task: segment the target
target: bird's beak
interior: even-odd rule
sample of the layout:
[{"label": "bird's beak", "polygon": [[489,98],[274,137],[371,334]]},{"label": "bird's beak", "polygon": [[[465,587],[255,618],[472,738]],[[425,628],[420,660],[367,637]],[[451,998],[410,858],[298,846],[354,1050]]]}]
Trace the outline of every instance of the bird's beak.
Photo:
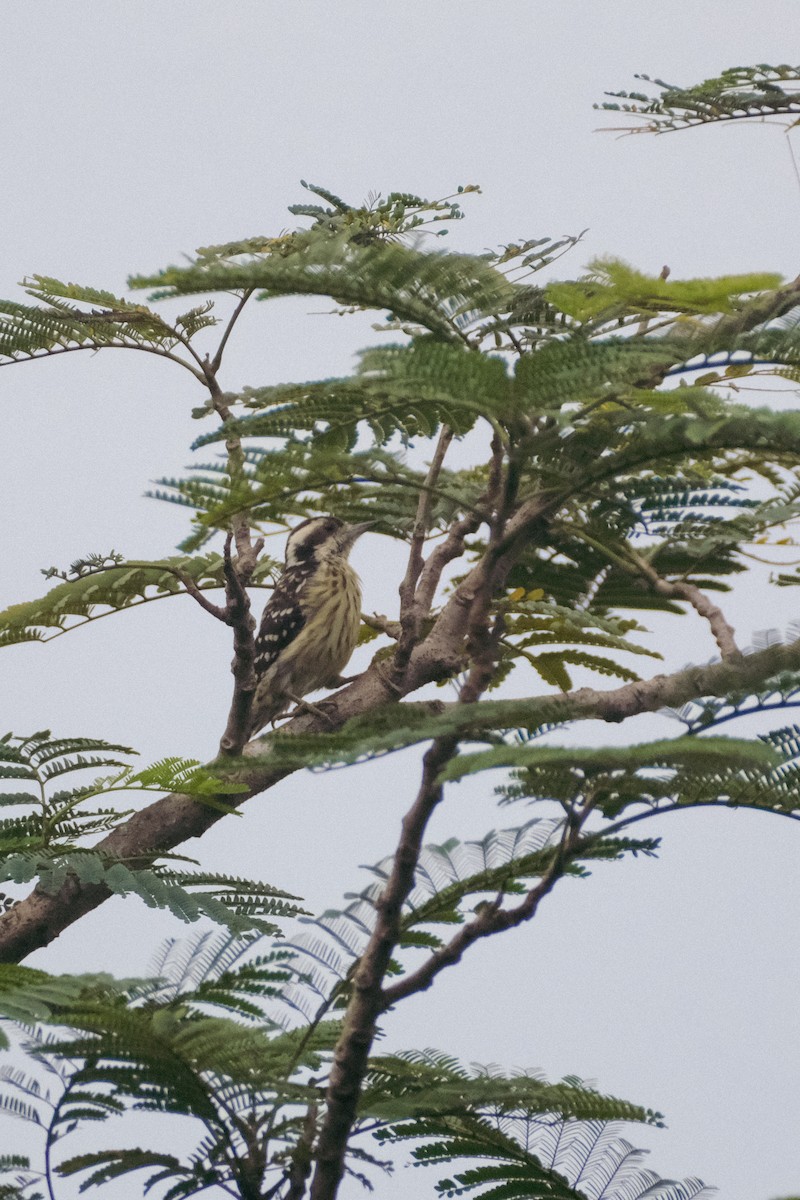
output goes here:
[{"label": "bird's beak", "polygon": [[348,525],[342,530],[341,539],[342,546],[349,549],[360,536],[378,523],[377,521],[368,521],[360,523]]}]

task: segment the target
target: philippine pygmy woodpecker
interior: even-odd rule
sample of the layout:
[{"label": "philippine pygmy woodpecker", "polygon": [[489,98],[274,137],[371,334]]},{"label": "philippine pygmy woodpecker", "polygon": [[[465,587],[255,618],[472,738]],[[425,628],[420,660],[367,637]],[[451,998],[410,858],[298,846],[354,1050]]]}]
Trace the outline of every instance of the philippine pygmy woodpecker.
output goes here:
[{"label": "philippine pygmy woodpecker", "polygon": [[255,668],[257,684],[253,702],[251,732],[256,732],[284,711],[290,701],[298,702],[304,695],[323,687],[335,685],[356,644],[360,624],[361,592],[358,577],[346,559],[354,543],[373,523],[349,525],[332,516],[310,518],[293,529],[286,544],[285,568],[264,611],[255,643]]}]

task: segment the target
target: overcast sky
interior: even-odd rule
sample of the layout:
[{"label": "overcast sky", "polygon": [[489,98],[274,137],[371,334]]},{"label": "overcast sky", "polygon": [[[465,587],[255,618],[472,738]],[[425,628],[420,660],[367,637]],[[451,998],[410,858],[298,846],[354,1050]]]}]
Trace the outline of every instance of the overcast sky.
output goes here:
[{"label": "overcast sky", "polygon": [[[560,270],[575,273],[595,254],[612,253],[656,274],[666,262],[675,277],[761,270],[797,275],[800,191],[782,128],[738,124],[654,139],[595,132],[615,120],[591,110],[605,90],[636,87],[635,71],[689,84],[731,65],[798,60],[797,0],[539,2],[532,0],[297,3],[117,0],[71,5],[40,0],[6,7],[0,55],[4,153],[0,185],[0,294],[16,297],[18,280],[35,271],[120,292],[129,273],[156,270],[203,245],[280,230],[292,222],[285,206],[303,200],[302,177],[358,202],[371,191],[409,190],[436,197],[479,182],[451,245],[477,251],[523,237],[589,232]],[[436,1046],[471,1060],[593,1077],[601,1089],[664,1111],[667,1131],[629,1131],[633,1142],[653,1147],[651,1166],[665,1176],[698,1175],[720,1187],[723,1200],[768,1200],[800,1189],[797,1086],[798,870],[800,836],[790,824],[755,814],[694,812],[668,818],[647,832],[665,837],[661,859],[598,868],[591,880],[561,885],[532,926],[474,949],[465,965],[387,1020],[387,1046]],[[184,511],[141,498],[150,481],[189,465],[198,392],[188,375],[143,354],[84,354],[12,367],[0,377],[5,425],[1,605],[34,598],[46,587],[39,569],[112,547],[135,559],[168,555],[187,529]],[[146,762],[165,754],[213,755],[228,706],[230,648],[224,631],[188,600],[176,599],[116,617],[44,646],[5,649],[2,729],[96,736],[135,745]],[[412,753],[346,773],[295,778],[250,805],[243,821],[223,821],[204,839],[203,863],[301,891],[312,910],[333,906],[367,879],[356,869],[389,853],[418,774]],[[353,352],[373,339],[369,318],[332,319],[323,301],[251,305],[227,354],[225,388],[335,375],[351,368]],[[188,931],[132,901],[111,903],[72,928],[34,962],[50,970],[144,971],[161,936]],[[524,822],[531,811],[496,810],[486,779],[452,792],[430,831],[433,842]],[[387,540],[368,535],[355,550],[368,610],[394,611],[398,555]],[[785,626],[798,611],[795,595],[750,587],[729,605],[742,641],[767,625]],[[664,619],[672,667],[715,651],[705,627]],[[379,1194],[416,1200],[433,1194],[435,1171],[402,1171]],[[657,719],[639,720],[634,737],[665,731]],[[599,725],[580,734],[609,739]]]}]

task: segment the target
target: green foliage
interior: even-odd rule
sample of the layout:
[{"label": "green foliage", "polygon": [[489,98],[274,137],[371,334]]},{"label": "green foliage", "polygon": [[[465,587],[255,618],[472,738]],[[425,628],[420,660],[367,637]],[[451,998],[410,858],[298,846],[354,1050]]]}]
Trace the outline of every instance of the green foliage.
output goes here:
[{"label": "green foliage", "polygon": [[[427,253],[403,240],[421,225],[460,218],[457,200],[430,201],[398,193],[360,207],[313,186],[323,204],[294,206],[313,225],[276,238],[256,238],[200,251],[193,265],[165,275],[170,291],[223,288],[245,296],[262,285],[268,295],[316,290],[358,307],[387,307],[418,331],[407,344],[370,348],[353,377],[318,382],[249,388],[224,398],[231,417],[200,442],[235,436],[279,438],[283,445],[247,449],[244,464],[210,463],[183,480],[164,480],[157,495],[194,508],[197,528],[183,546],[194,551],[239,513],[285,529],[287,516],[333,511],[347,519],[376,518],[376,529],[395,534],[411,526],[422,476],[387,450],[352,449],[361,429],[376,442],[432,436],[443,422],[463,434],[482,416],[521,450],[521,485],[526,492],[552,495],[553,521],[540,545],[533,541],[509,581],[569,607],[590,598],[593,614],[625,607],[677,611],[673,600],[654,594],[625,562],[628,546],[649,521],[647,559],[660,572],[719,587],[723,576],[742,570],[738,551],[761,527],[796,518],[796,498],[744,520],[697,510],[697,499],[738,471],[763,472],[772,482],[795,461],[799,440],[794,416],[738,409],[700,387],[661,390],[663,380],[708,366],[707,381],[737,378],[768,362],[775,371],[796,372],[800,354],[796,322],[783,318],[772,275],[679,282],[646,276],[615,260],[597,260],[584,280],[550,283],[536,302],[530,284],[512,283],[496,269],[519,265],[534,269],[559,251],[544,238],[505,247],[493,260]],[[108,582],[77,577],[30,610],[20,605],[7,612],[0,639],[33,641],[105,610],[180,591],[180,570],[209,587],[219,580],[220,563],[188,558],[106,572]],[[444,529],[458,516],[479,510],[487,482],[486,470],[444,473],[437,484],[432,529]],[[550,687],[569,688],[571,664],[634,677],[619,661],[572,648],[538,655],[534,668]],[[111,306],[114,296],[48,282],[41,295]],[[483,334],[492,328],[515,361],[476,352]],[[669,500],[669,520],[656,522],[654,504]],[[671,490],[654,499],[655,475]],[[215,412],[211,398],[197,415]]]},{"label": "green foliage", "polygon": [[[398,976],[417,965],[416,951],[434,952],[487,901],[502,896],[523,895],[532,881],[538,880],[552,864],[564,828],[561,820],[535,818],[520,826],[492,831],[480,840],[460,841],[454,837],[441,845],[427,844],[420,855],[413,888],[403,908],[397,956],[390,973]],[[284,984],[272,996],[272,1006],[267,1010],[278,1024],[299,1018],[313,1027],[329,1011],[343,1008],[349,999],[352,974],[374,927],[379,900],[393,863],[389,857],[369,868],[373,881],[351,898],[344,909],[329,909],[313,920],[302,920],[299,930],[279,945],[287,955]],[[616,860],[627,854],[655,854],[658,840],[593,836],[575,857],[566,873],[579,877],[587,873],[584,863]]]},{"label": "green foliage", "polygon": [[85,884],[102,886],[115,895],[139,897],[148,907],[164,909],[183,922],[190,923],[205,918],[239,933],[255,928],[265,932],[277,932],[278,927],[271,918],[287,919],[302,911],[293,901],[297,898],[270,885],[224,874],[175,868],[163,863],[156,863],[151,868],[129,866],[112,855],[80,849],[72,851],[57,850],[46,853],[20,853],[9,855],[2,863],[0,878],[20,884],[37,880],[40,891],[56,895],[71,877]]},{"label": "green foliage", "polygon": [[753,741],[714,737],[684,737],[657,743],[600,750],[566,747],[510,747],[456,759],[448,773],[453,778],[502,765],[514,765],[513,782],[496,789],[504,802],[554,800],[566,807],[587,803],[614,823],[616,831],[648,814],[695,806],[745,807],[795,817],[800,813],[800,776],[797,765],[790,761],[795,749],[785,731]]},{"label": "green foliage", "polygon": [[[2,805],[34,808],[25,823],[28,836],[19,844],[41,850],[56,847],[67,849],[77,844],[76,839],[105,831],[115,823],[113,809],[88,811],[85,806],[88,801],[117,792],[140,791],[174,791],[201,799],[240,793],[245,789],[243,785],[218,779],[196,761],[177,757],[164,759],[138,771],[118,755],[136,753],[128,748],[89,738],[53,738],[48,730],[24,738],[9,734],[0,740],[0,779],[11,781],[18,786],[24,781],[33,791],[14,791],[2,794]],[[67,775],[101,767],[115,767],[114,774],[51,792],[52,781]],[[7,832],[6,851],[16,844],[14,828]]]},{"label": "green foliage", "polygon": [[[694,1177],[680,1182],[663,1179],[640,1167],[646,1151],[638,1150],[620,1136],[620,1123],[601,1119],[582,1121],[554,1119],[522,1101],[511,1109],[500,1107],[483,1114],[475,1105],[445,1117],[424,1118],[397,1125],[376,1135],[384,1142],[415,1141],[410,1153],[417,1166],[449,1165],[460,1160],[478,1160],[482,1163],[439,1181],[436,1189],[439,1196],[450,1197],[472,1194],[485,1200],[507,1198],[522,1200],[584,1200],[588,1196],[602,1196],[604,1200],[638,1200],[649,1197],[659,1200],[709,1200],[714,1191]],[[568,1079],[567,1085],[573,1089],[579,1081]]]},{"label": "green foliage", "polygon": [[628,317],[636,313],[672,313],[690,315],[711,315],[732,311],[739,296],[776,288],[780,283],[780,276],[768,273],[679,281],[675,281],[658,276],[648,276],[613,258],[598,258],[589,263],[589,272],[583,279],[570,283],[553,283],[546,288],[548,298],[557,308],[582,324]]},{"label": "green foliage", "polygon": [[46,276],[36,275],[25,281],[25,291],[39,303],[32,305],[9,301],[0,301],[0,358],[8,362],[75,349],[97,350],[110,347],[150,350],[169,357],[176,346],[187,343],[196,332],[217,322],[209,314],[211,305],[204,304],[178,317],[174,326],[170,326],[159,314],[145,305],[124,300],[107,291],[73,284],[66,284]]},{"label": "green foliage", "polygon": [[[245,512],[258,529],[285,528],[289,517],[303,518],[333,510],[346,521],[372,520],[380,533],[396,536],[412,527],[424,473],[407,466],[400,454],[378,448],[350,453],[321,439],[305,441],[289,439],[280,448],[249,447],[241,472],[233,479],[223,462],[203,464],[185,479],[161,479],[153,497],[195,509],[195,531],[181,546],[188,551],[198,548],[237,515]],[[473,473],[444,471],[432,495],[431,519],[434,530],[444,530],[455,516],[462,514],[474,495],[475,481]]]},{"label": "green foliage", "polygon": [[663,133],[702,124],[739,119],[754,119],[762,121],[771,116],[795,117],[800,111],[800,68],[784,64],[776,66],[760,64],[752,67],[738,67],[726,69],[719,76],[688,87],[676,86],[640,73],[634,77],[659,89],[659,94],[654,96],[638,92],[608,92],[612,100],[593,106],[603,110],[622,113],[636,118],[637,123],[625,127],[631,132]]},{"label": "green foliage", "polygon": [[508,1076],[496,1068],[474,1067],[470,1071],[451,1056],[427,1049],[372,1058],[362,1101],[363,1111],[391,1122],[422,1117],[432,1118],[470,1113],[476,1115],[499,1109],[505,1113],[522,1110],[532,1114],[557,1114],[563,1119],[612,1119],[661,1124],[661,1114],[614,1098],[606,1097],[572,1079],[549,1085],[537,1072],[520,1071]]},{"label": "green foliage", "polygon": [[742,451],[748,456],[740,460],[754,468],[757,463],[794,466],[800,445],[800,419],[793,412],[777,413],[768,409],[747,409],[730,406],[729,413],[703,415],[661,416],[658,430],[653,420],[637,421],[637,439],[621,446],[584,477],[582,487],[644,469],[661,472],[677,459],[723,463],[731,451]]},{"label": "green foliage", "polygon": [[[0,1016],[7,1022],[14,1022],[24,1026],[33,1026],[38,1022],[57,1022],[61,1014],[80,1002],[84,996],[116,990],[116,986],[110,976],[102,975],[74,976],[70,975],[54,976],[42,971],[15,964],[2,963],[0,967]],[[3,1048],[7,1048],[9,1041],[3,1032]]]},{"label": "green foliage", "polygon": [[[2,1101],[7,1113],[32,1122],[46,1132],[50,1152],[57,1146],[59,1175],[83,1175],[82,1187],[96,1186],[135,1171],[150,1170],[146,1186],[163,1185],[162,1195],[193,1195],[214,1183],[244,1188],[248,1173],[265,1169],[267,1147],[286,1156],[301,1126],[299,1114],[318,1093],[307,1077],[329,1059],[339,1026],[328,1021],[311,1032],[284,1030],[268,1020],[254,1000],[276,991],[287,974],[281,967],[285,953],[245,958],[253,944],[253,938],[203,934],[184,948],[169,943],[158,964],[161,978],[127,981],[71,981],[50,981],[51,1005],[20,1004],[29,1055],[46,1071],[50,1089],[44,1092],[37,1078],[7,1073]],[[134,1109],[181,1116],[195,1122],[196,1146],[185,1158],[142,1149],[99,1149],[65,1158],[61,1142],[87,1121],[100,1124]],[[255,1139],[263,1142],[263,1156],[249,1163],[241,1134],[251,1120]],[[238,1020],[208,1013],[215,1008],[234,1013]],[[42,991],[46,977],[31,986]]]},{"label": "green foliage", "polygon": [[[593,341],[577,331],[571,336],[548,342],[532,353],[520,356],[515,366],[514,391],[519,407],[527,411],[545,411],[556,412],[569,402],[588,401],[597,397],[612,399],[620,388],[644,387],[661,381],[684,356],[686,347],[667,338],[645,340],[614,337]],[[553,284],[549,290],[561,288],[569,295],[572,284]]]},{"label": "green foliage", "polygon": [[[561,829],[560,821],[534,819],[521,827],[492,831],[480,840],[462,842],[454,838],[440,845],[426,845],[421,853],[412,890],[402,913],[402,929],[398,949],[412,952],[421,948],[434,950],[442,946],[442,935],[447,937],[471,915],[468,905],[474,906],[476,898],[494,898],[499,891],[511,895],[525,892],[524,881],[540,876],[549,863]],[[374,881],[352,898],[346,909],[330,909],[312,922],[305,922],[303,930],[287,943],[305,965],[301,979],[283,995],[310,1020],[321,1000],[330,995],[339,1007],[347,998],[349,977],[374,925],[377,904],[393,864],[391,856],[369,868]]]},{"label": "green foliage", "polygon": [[770,768],[778,765],[780,758],[776,753],[758,741],[717,737],[704,739],[678,738],[621,747],[583,747],[543,745],[500,746],[478,754],[464,755],[450,763],[443,773],[446,779],[458,779],[476,772],[501,766],[523,768],[530,771],[566,768],[574,772],[576,777],[590,780],[594,772],[602,776],[627,771],[683,770],[687,772],[730,767],[731,771]]},{"label": "green foliage", "polygon": [[[566,669],[567,663],[625,679],[638,679],[636,673],[611,658],[572,649],[582,645],[658,658],[660,653],[631,642],[625,635],[632,631],[644,630],[636,621],[616,619],[526,597],[517,602],[512,594],[502,642],[505,661],[529,663],[544,682],[565,692],[571,688],[572,680]],[[559,651],[544,649],[558,644],[570,647]]]},{"label": "green foliage", "polygon": [[244,389],[239,398],[245,407],[256,410],[253,415],[230,421],[197,439],[195,446],[221,441],[230,436],[285,437],[301,431],[315,431],[315,440],[352,450],[361,424],[367,425],[375,445],[382,445],[398,433],[406,440],[417,436],[431,437],[443,422],[460,434],[468,432],[479,418],[501,417],[511,411],[512,387],[502,359],[450,344],[429,336],[413,338],[407,346],[391,345],[362,351],[358,373],[352,378]]},{"label": "green foliage", "polygon": [[[138,771],[118,755],[134,753],[127,748],[88,738],[54,738],[46,730],[25,738],[7,734],[0,742],[0,780],[8,781],[13,790],[0,793],[0,806],[22,809],[22,814],[0,820],[0,881],[22,884],[37,880],[40,891],[57,894],[70,876],[84,883],[102,885],[117,895],[137,894],[149,907],[165,908],[185,922],[205,917],[239,932],[254,927],[271,933],[277,930],[270,917],[286,918],[297,914],[296,897],[269,885],[230,876],[178,868],[176,855],[148,866],[122,861],[100,845],[86,845],[86,839],[111,832],[133,811],[108,804],[104,798],[118,794],[176,792],[223,811],[231,811],[224,799],[248,791],[240,782],[222,780],[192,759],[167,758]],[[115,772],[67,787],[60,786],[64,776],[113,767]],[[6,908],[14,901],[4,896]]]},{"label": "green foliage", "polygon": [[[496,901],[498,896],[524,895],[532,880],[540,878],[553,861],[563,830],[563,821],[535,818],[521,826],[491,832],[480,840],[463,842],[451,838],[440,846],[430,845],[425,848],[402,922],[401,948],[425,946],[434,950],[444,943],[429,927],[442,926],[444,935],[451,936],[452,926],[462,924],[476,912],[475,897]],[[627,853],[652,855],[659,843],[651,839],[631,840],[607,838],[594,840],[572,860],[566,872],[579,876],[586,873],[581,861],[618,859]],[[391,863],[387,860],[371,869],[380,882],[361,894],[361,899],[376,904]]]},{"label": "green foliage", "polygon": [[[292,214],[311,218],[313,230],[347,234],[359,244],[393,241],[412,234],[416,236],[421,229],[440,238],[448,233],[447,228],[430,228],[462,219],[464,215],[459,202],[461,197],[481,191],[476,185],[459,186],[453,195],[432,201],[407,192],[392,192],[387,196],[373,195],[361,206],[351,205],[324,187],[301,181],[302,187],[326,202],[327,206],[307,203],[290,205],[288,209]],[[204,262],[227,261],[245,255],[269,251],[288,255],[304,244],[306,236],[302,230],[274,239],[258,237],[197,250],[198,260]]]},{"label": "green foliage", "polygon": [[0,1180],[0,1200],[44,1200],[45,1195],[43,1191],[38,1190],[42,1182],[41,1172],[31,1171],[28,1157],[19,1155],[12,1154],[0,1156],[0,1172],[4,1175],[14,1174],[14,1180]]},{"label": "green foliage", "polygon": [[[257,941],[207,933],[183,946],[169,942],[157,963],[160,978],[115,982],[105,977],[51,979],[42,973],[10,968],[11,1003],[5,1003],[5,979],[0,971],[0,1011],[21,1022],[32,1062],[47,1070],[50,1083],[45,1091],[36,1076],[6,1072],[0,1107],[44,1131],[58,1176],[82,1176],[82,1188],[100,1186],[144,1170],[144,1188],[160,1188],[163,1196],[192,1196],[215,1184],[243,1195],[276,1167],[288,1176],[307,1110],[322,1097],[319,1075],[328,1071],[340,1024],[326,1019],[324,1004],[307,1027],[289,1028],[268,1019],[263,1004],[291,998],[291,990],[310,985],[305,971],[292,965],[292,949],[256,955]],[[495,1068],[467,1069],[455,1059],[442,1053],[413,1051],[372,1057],[360,1105],[351,1163],[381,1164],[363,1147],[365,1134],[387,1142],[429,1137],[431,1131],[470,1121],[475,1128],[527,1119],[552,1127],[567,1122],[571,1136],[586,1136],[598,1121],[623,1120],[660,1124],[659,1113],[601,1094],[572,1077],[551,1085],[535,1072],[502,1073]],[[92,1151],[66,1157],[62,1142],[89,1120],[98,1126],[131,1110],[177,1115],[194,1123],[194,1148],[184,1155],[134,1147],[98,1148],[96,1130]]]},{"label": "green foliage", "polygon": [[397,243],[378,241],[359,242],[349,233],[313,230],[295,241],[288,250],[281,238],[256,253],[242,254],[233,259],[199,259],[188,267],[171,267],[149,276],[133,276],[128,282],[130,287],[155,289],[154,300],[187,294],[257,290],[261,299],[290,295],[326,295],[350,309],[387,309],[399,322],[410,322],[448,341],[461,342],[481,335],[480,313],[506,309],[512,302],[514,291],[503,275],[484,258],[469,255],[426,252]]},{"label": "green foliage", "polygon": [[[162,598],[186,593],[186,581],[203,591],[224,587],[223,557],[216,553],[194,556],[182,555],[151,563],[127,561],[113,552],[108,555],[95,555],[77,561],[64,573],[52,568],[44,573],[48,578],[57,577],[63,580],[40,599],[10,606],[0,614],[0,646],[29,641],[46,641],[101,617]],[[278,566],[273,560],[262,558],[254,573],[253,586],[269,587]]]},{"label": "green foliage", "polygon": [[[552,744],[555,731],[577,715],[572,668],[638,682],[629,658],[660,657],[640,639],[648,631],[624,610],[684,613],[686,584],[722,590],[747,566],[751,545],[789,542],[800,511],[800,416],[730,403],[729,390],[756,373],[800,381],[800,325],[795,290],[768,273],[677,281],[646,275],[615,259],[594,260],[583,277],[534,285],[528,277],[578,241],[532,237],[480,256],[426,250],[420,237],[462,217],[458,196],[432,201],[399,192],[356,206],[320,187],[306,185],[317,200],[290,209],[310,224],[275,237],[255,237],[201,249],[189,264],[131,280],[162,298],[222,291],[236,300],[216,349],[201,357],[190,339],[216,322],[206,302],[169,324],[153,309],[98,291],[35,276],[27,304],[0,304],[0,351],[8,361],[84,348],[142,349],[187,367],[207,391],[194,416],[216,422],[194,445],[224,443],[225,456],[158,483],[154,496],[190,509],[193,524],[179,557],[132,563],[113,552],[74,562],[45,597],[0,613],[0,644],[46,640],[99,617],[171,595],[224,587],[223,557],[197,551],[219,532],[236,533],[241,563],[246,529],[269,534],[316,513],[331,513],[396,538],[432,539],[447,560],[445,581],[420,627],[425,639],[472,562],[490,564],[487,609],[428,679],[450,680],[490,647],[498,685],[514,670],[534,685],[531,697],[467,704],[387,704],[328,734],[275,735],[246,759],[247,779],[299,767],[347,765],[440,737],[461,743],[438,782],[499,768],[513,773],[497,790],[500,800],[545,803],[545,816],[475,839],[423,847],[388,957],[391,980],[459,958],[465,940],[510,897],[541,898],[560,876],[584,877],[593,862],[656,853],[657,840],[625,836],[629,824],[680,806],[739,805],[800,818],[800,728],[787,726],[756,741],[707,736],[714,727],[747,712],[789,707],[799,691],[795,671],[716,699],[700,696],[678,714],[686,736],[621,747],[591,748]],[[379,861],[363,890],[265,949],[259,938],[300,913],[295,898],[268,885],[202,870],[176,855],[116,857],[102,839],[128,817],[108,796],[169,791],[227,813],[242,793],[243,759],[200,765],[174,757],[135,772],[123,746],[40,734],[0,740],[1,805],[21,813],[0,822],[0,878],[51,894],[72,882],[133,895],[188,922],[210,917],[225,931],[169,945],[147,979],[55,978],[21,968],[0,969],[0,1009],[49,1083],[10,1070],[0,1108],[40,1126],[62,1174],[101,1188],[131,1176],[169,1200],[221,1187],[241,1196],[299,1194],[313,1143],[354,974],[375,927],[394,856]],[[573,1077],[551,1085],[532,1073],[467,1068],[443,1053],[374,1054],[361,1095],[347,1167],[359,1177],[380,1167],[366,1134],[390,1146],[411,1139],[418,1163],[449,1164],[439,1195],[685,1200],[708,1194],[699,1179],[673,1183],[641,1169],[641,1154],[617,1136],[617,1120],[659,1122],[653,1111],[598,1093]],[[340,311],[378,310],[393,341],[366,348],[349,376],[223,391],[217,375],[232,327],[245,302],[291,295],[328,296]],[[646,115],[661,128],[766,111],[794,112],[794,68],[725,74],[695,92],[668,89]],[[101,1124],[135,1110],[180,1116],[193,1132],[189,1154],[102,1145],[67,1158],[61,1141],[90,1120]],[[427,468],[451,438],[463,438],[471,466]],[[11,1156],[0,1169],[19,1173],[7,1194],[30,1195],[40,1177]],[[270,587],[279,565],[262,555],[247,586]],[[447,548],[456,521],[468,532],[451,557]],[[736,92],[755,87],[764,109]],[[512,522],[534,512],[520,535]]]},{"label": "green foliage", "polygon": [[112,767],[122,771],[129,770],[126,761],[118,756],[133,753],[129,748],[90,738],[53,738],[47,730],[25,737],[8,734],[0,741],[0,779],[11,784],[14,790],[2,794],[3,807],[18,807],[28,810],[23,817],[6,818],[0,825],[0,838],[5,858],[24,850],[45,851],[51,847],[67,848],[74,846],[79,838],[106,831],[119,821],[119,815],[108,808],[88,809],[86,802],[102,794],[107,789],[102,781],[99,787],[84,784],[54,792],[50,788],[51,782],[66,775],[91,769]]}]

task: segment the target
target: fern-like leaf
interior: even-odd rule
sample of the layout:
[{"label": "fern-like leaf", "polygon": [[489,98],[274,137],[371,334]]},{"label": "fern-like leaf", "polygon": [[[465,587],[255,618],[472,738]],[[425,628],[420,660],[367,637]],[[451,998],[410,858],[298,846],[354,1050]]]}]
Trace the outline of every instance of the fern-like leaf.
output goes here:
[{"label": "fern-like leaf", "polygon": [[156,298],[187,294],[258,289],[263,298],[292,294],[329,296],[342,305],[366,309],[385,309],[401,320],[412,322],[448,341],[461,342],[479,314],[508,307],[513,299],[513,286],[484,259],[466,255],[427,253],[396,243],[373,242],[360,244],[345,234],[324,232],[310,234],[289,246],[265,242],[261,253],[243,256],[245,261],[200,260],[187,267],[172,267],[150,276],[135,276],[129,281],[130,287],[156,289]]},{"label": "fern-like leaf", "polygon": [[[197,588],[204,590],[224,587],[222,555],[211,553],[201,556],[179,556],[151,563],[108,562],[96,567],[84,560],[70,568],[70,575],[39,600],[13,605],[0,614],[0,646],[26,641],[45,641],[113,612],[121,611],[154,600],[185,593],[184,580],[188,580]],[[272,559],[262,559],[257,566],[251,586],[270,586],[278,566]],[[50,576],[57,574],[54,570],[46,573]]]},{"label": "fern-like leaf", "polygon": [[656,95],[623,91],[606,93],[611,99],[593,107],[634,118],[625,128],[627,132],[662,133],[714,122],[736,120],[762,120],[771,116],[795,117],[800,111],[800,68],[789,65],[760,64],[752,67],[736,67],[727,69],[719,76],[690,87],[672,85],[644,74],[637,74],[636,78],[659,89]]}]

